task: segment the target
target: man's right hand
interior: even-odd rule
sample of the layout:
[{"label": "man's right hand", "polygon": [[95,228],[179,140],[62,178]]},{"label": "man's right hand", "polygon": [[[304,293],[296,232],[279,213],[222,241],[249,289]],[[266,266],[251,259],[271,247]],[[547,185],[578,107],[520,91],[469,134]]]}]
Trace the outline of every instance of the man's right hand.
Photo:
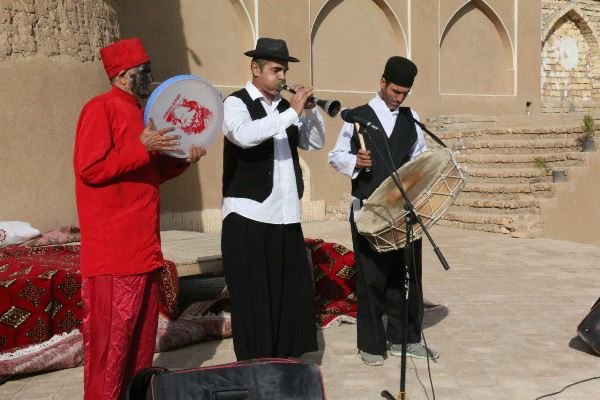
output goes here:
[{"label": "man's right hand", "polygon": [[175,129],[174,127],[157,130],[155,126],[154,122],[151,118],[148,124],[140,136],[140,140],[147,150],[148,151],[170,152],[177,150],[177,146],[180,144],[178,135],[170,136],[166,136],[167,132],[171,132]]},{"label": "man's right hand", "polygon": [[356,168],[362,168],[371,167],[372,165],[371,152],[368,150],[360,149],[357,154],[356,163]]},{"label": "man's right hand", "polygon": [[[294,109],[299,116],[301,115],[303,111],[306,107],[308,98],[313,95],[313,87],[306,87],[302,85],[295,85],[293,88],[296,93],[290,98],[290,107]],[[313,104],[309,104],[309,108],[315,107]]]}]

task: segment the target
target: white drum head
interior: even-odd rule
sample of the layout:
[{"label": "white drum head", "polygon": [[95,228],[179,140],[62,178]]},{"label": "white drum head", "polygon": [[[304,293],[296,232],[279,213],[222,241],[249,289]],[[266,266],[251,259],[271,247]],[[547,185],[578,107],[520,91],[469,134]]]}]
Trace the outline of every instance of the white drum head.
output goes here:
[{"label": "white drum head", "polygon": [[180,146],[175,152],[165,153],[173,157],[184,158],[189,157],[189,149],[193,145],[206,147],[211,144],[217,134],[221,132],[223,120],[223,102],[220,94],[211,84],[199,77],[191,75],[180,75],[168,79],[157,87],[150,97],[146,105],[144,115],[144,121],[147,126],[151,117],[158,129],[173,127],[176,129],[166,135],[180,135]]}]

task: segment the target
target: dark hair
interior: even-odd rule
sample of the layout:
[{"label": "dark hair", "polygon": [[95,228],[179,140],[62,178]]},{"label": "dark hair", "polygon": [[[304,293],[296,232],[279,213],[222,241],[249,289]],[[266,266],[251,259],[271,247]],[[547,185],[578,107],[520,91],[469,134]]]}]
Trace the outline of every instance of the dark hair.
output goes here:
[{"label": "dark hair", "polygon": [[252,63],[256,63],[259,67],[260,71],[262,72],[263,69],[267,62],[271,61],[270,60],[263,58],[253,58],[252,61]]}]

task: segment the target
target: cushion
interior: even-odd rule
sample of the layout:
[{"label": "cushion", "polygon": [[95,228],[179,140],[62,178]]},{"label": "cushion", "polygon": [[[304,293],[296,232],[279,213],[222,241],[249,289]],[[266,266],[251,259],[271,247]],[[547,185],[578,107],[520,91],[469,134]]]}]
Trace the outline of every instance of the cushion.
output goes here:
[{"label": "cushion", "polygon": [[0,221],[0,248],[11,245],[20,244],[40,235],[40,231],[34,228],[28,223],[20,221]]}]

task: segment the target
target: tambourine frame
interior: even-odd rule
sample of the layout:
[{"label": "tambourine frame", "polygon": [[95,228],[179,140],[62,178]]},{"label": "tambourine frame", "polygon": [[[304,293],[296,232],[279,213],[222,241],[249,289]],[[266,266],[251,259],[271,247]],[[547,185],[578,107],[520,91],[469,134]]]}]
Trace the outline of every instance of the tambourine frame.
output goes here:
[{"label": "tambourine frame", "polygon": [[168,155],[177,158],[187,158],[189,146],[194,145],[207,147],[221,130],[223,121],[223,106],[221,94],[207,81],[200,77],[193,75],[178,75],[164,81],[153,91],[146,104],[144,112],[144,122],[147,126],[151,117],[157,129],[174,127],[176,129],[166,135],[176,135],[180,137],[180,148],[174,152],[164,152]]}]

